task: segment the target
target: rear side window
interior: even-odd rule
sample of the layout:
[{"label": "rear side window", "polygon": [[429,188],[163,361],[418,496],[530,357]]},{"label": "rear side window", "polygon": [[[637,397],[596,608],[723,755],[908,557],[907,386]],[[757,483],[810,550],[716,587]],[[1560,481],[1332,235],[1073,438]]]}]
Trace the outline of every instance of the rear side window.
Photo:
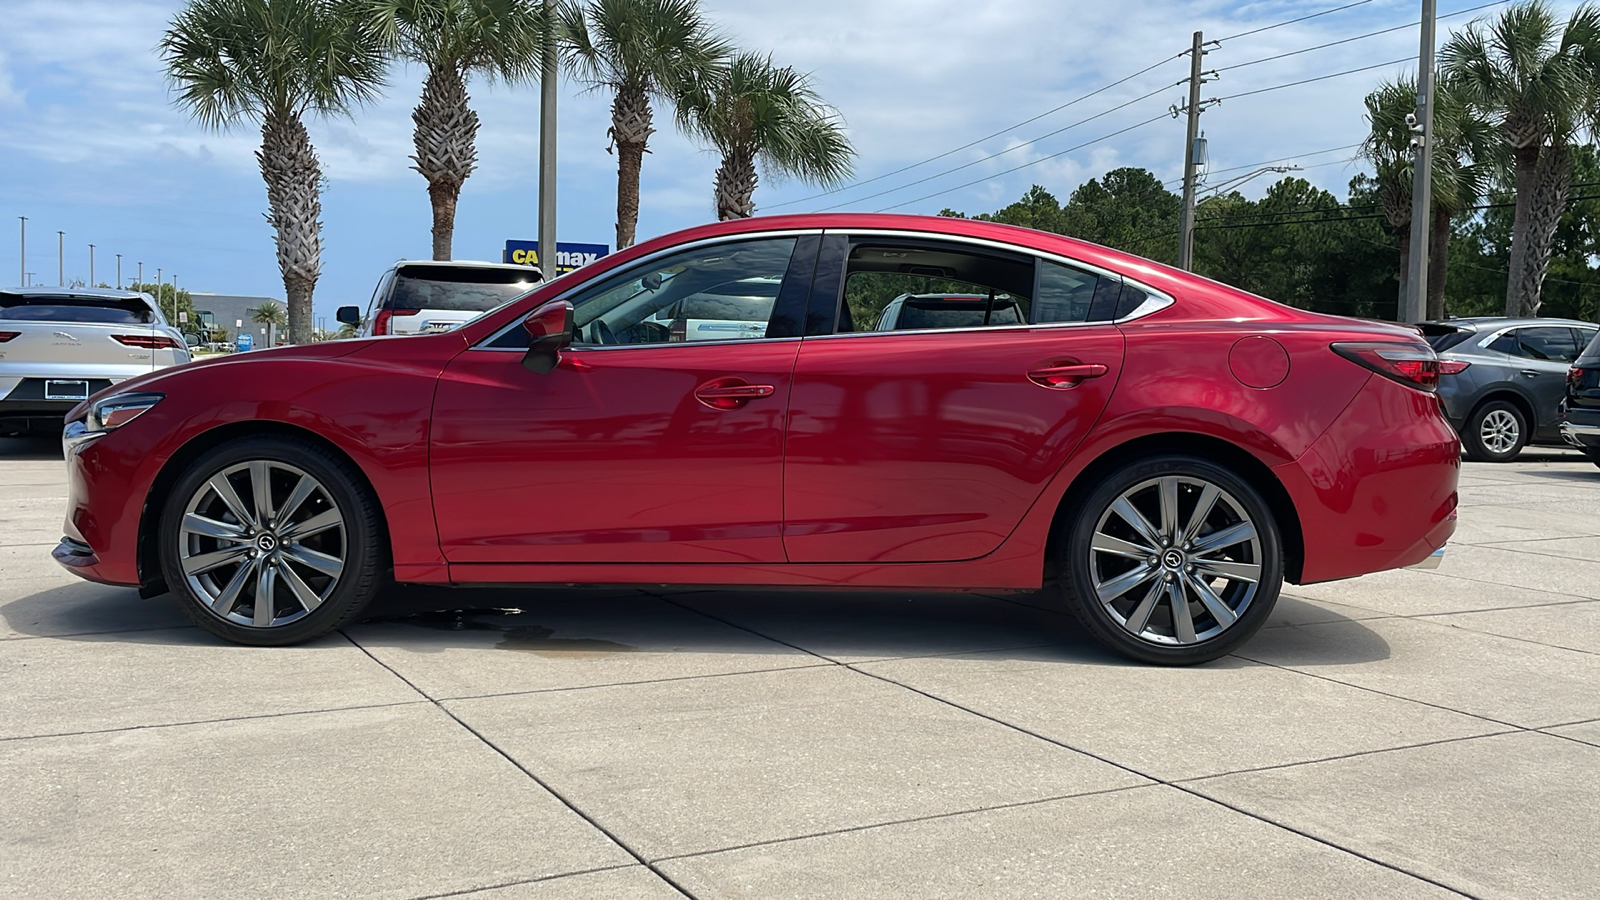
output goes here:
[{"label": "rear side window", "polygon": [[1513,329],[1495,339],[1488,347],[1493,350],[1528,359],[1556,362],[1572,362],[1578,355],[1579,351],[1571,329],[1546,325]]},{"label": "rear side window", "polygon": [[1444,352],[1464,342],[1475,333],[1471,331],[1449,325],[1423,323],[1419,326],[1425,339],[1436,352]]},{"label": "rear side window", "polygon": [[858,237],[852,240],[845,266],[844,295],[835,332],[839,333],[1003,326],[1026,324],[1034,285],[1034,263],[1025,257],[973,248],[967,245],[933,240]]},{"label": "rear side window", "polygon": [[526,270],[437,266],[405,266],[397,272],[383,308],[391,310],[439,310],[483,312],[528,292],[537,286],[538,282],[532,269]]},{"label": "rear side window", "polygon": [[1089,320],[1101,278],[1096,274],[1048,261],[1042,261],[1040,265],[1038,299],[1035,305],[1035,322],[1039,324],[1085,322]]},{"label": "rear side window", "polygon": [[30,296],[14,294],[0,294],[0,320],[23,321],[114,324],[151,324],[155,315],[147,305],[137,298],[115,298],[71,296]]}]

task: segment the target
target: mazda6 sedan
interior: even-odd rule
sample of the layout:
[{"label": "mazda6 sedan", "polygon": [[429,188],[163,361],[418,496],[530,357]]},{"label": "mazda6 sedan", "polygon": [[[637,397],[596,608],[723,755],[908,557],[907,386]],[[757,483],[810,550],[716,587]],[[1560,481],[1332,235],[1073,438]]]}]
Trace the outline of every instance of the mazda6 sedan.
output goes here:
[{"label": "mazda6 sedan", "polygon": [[[88,580],[169,592],[202,629],[244,644],[303,642],[353,620],[384,583],[762,586],[1021,592],[1055,585],[1085,628],[1116,651],[1157,664],[1213,660],[1246,640],[1267,620],[1284,582],[1309,584],[1431,561],[1454,530],[1460,446],[1437,401],[1438,359],[1416,331],[1296,310],[1138,257],[1052,234],[969,220],[877,215],[766,217],[709,225],[651,240],[546,284],[445,334],[340,341],[232,356],[133,379],[97,394],[70,414],[65,434],[71,496],[57,560]],[[1019,313],[950,327],[876,328],[895,299],[933,293],[1002,298]],[[764,332],[690,330],[660,316],[693,296],[764,298]]]}]

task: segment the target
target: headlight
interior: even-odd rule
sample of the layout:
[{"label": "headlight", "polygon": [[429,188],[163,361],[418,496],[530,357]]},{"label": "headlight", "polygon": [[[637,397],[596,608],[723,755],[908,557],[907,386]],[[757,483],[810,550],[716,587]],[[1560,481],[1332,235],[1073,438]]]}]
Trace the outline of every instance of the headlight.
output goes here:
[{"label": "headlight", "polygon": [[70,451],[128,423],[158,403],[165,396],[159,393],[142,392],[114,395],[97,400],[90,405],[84,419],[68,422],[63,434],[63,442],[66,449]]}]

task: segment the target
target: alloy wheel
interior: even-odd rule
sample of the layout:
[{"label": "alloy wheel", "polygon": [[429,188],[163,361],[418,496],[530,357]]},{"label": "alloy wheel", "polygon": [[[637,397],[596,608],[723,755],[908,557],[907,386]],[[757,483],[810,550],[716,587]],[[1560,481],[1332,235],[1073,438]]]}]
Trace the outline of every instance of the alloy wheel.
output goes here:
[{"label": "alloy wheel", "polygon": [[1215,638],[1242,618],[1259,591],[1263,560],[1260,533],[1242,503],[1224,488],[1196,476],[1168,475],[1143,481],[1122,493],[1102,514],[1089,543],[1089,571],[1097,601],[1123,630],[1141,641],[1170,646],[1187,646]]},{"label": "alloy wheel", "polygon": [[1484,448],[1495,454],[1508,453],[1516,447],[1520,436],[1520,428],[1516,417],[1507,409],[1493,409],[1484,416],[1480,425],[1480,440]]},{"label": "alloy wheel", "polygon": [[250,460],[222,468],[200,485],[187,503],[179,530],[178,562],[195,597],[217,615],[236,624],[263,628],[280,627],[304,618],[319,607],[337,587],[344,569],[347,552],[344,518],[331,493],[317,479],[297,467],[273,460]]}]

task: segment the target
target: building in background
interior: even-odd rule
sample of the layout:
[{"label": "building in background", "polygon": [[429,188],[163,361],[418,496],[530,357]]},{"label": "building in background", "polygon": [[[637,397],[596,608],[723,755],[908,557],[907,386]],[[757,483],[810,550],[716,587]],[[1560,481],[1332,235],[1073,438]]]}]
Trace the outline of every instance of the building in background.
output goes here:
[{"label": "building in background", "polygon": [[[190,292],[196,314],[204,325],[221,329],[227,333],[227,342],[234,343],[240,331],[252,333],[256,347],[266,347],[265,326],[251,321],[252,311],[265,302],[273,302],[285,308],[285,301],[279,298],[255,296],[227,295],[197,292]],[[193,322],[183,329],[192,330]]]}]

